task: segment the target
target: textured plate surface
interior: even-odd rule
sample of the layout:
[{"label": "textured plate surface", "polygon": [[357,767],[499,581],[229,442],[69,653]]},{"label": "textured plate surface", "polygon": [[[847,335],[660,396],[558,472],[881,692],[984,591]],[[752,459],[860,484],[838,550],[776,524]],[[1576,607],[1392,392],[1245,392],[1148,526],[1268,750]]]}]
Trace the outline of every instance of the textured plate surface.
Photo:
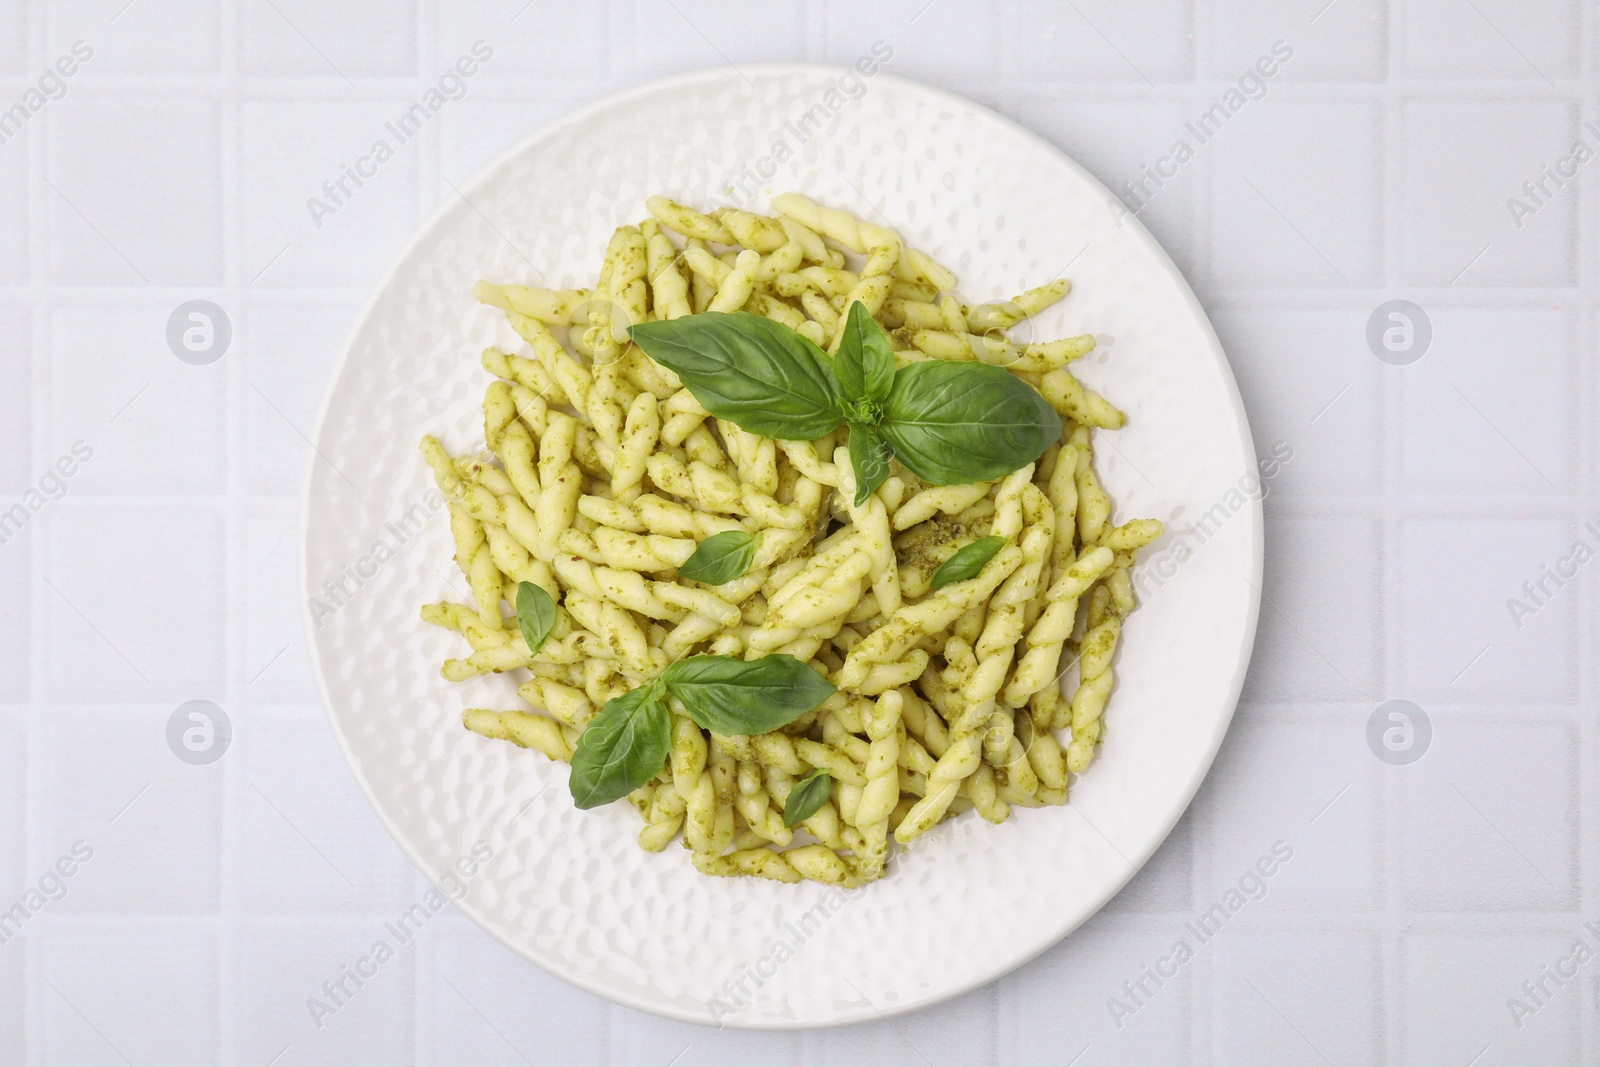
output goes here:
[{"label": "textured plate surface", "polygon": [[[644,87],[586,108],[535,135],[492,166],[423,228],[356,325],[326,403],[308,476],[302,573],[312,654],[334,730],[360,783],[392,834],[429,877],[439,879],[474,848],[493,853],[468,881],[458,906],[497,938],[564,979],[624,1004],[686,1020],[771,1029],[861,1021],[918,1008],[994,979],[1053,944],[1100,908],[1150,856],[1187,806],[1227,730],[1251,650],[1259,598],[1262,534],[1254,452],[1233,379],[1208,321],[1167,256],[1099,183],[1048,144],[973,103],[887,75],[843,81],[837,69],[788,66],[706,72]],[[643,198],[658,191],[694,205],[735,203],[766,211],[768,194],[792,189],[890,226],[957,272],[965,299],[998,299],[1065,272],[1075,291],[1036,322],[1039,338],[1093,331],[1101,347],[1075,368],[1130,415],[1125,430],[1096,433],[1097,465],[1117,507],[1113,518],[1161,517],[1172,531],[1148,551],[1135,579],[1143,605],[1126,626],[1101,756],[1073,788],[1067,808],[1019,809],[1000,827],[964,814],[897,855],[886,878],[858,892],[699,876],[680,847],[650,856],[636,846],[639,817],[625,804],[583,814],[571,806],[565,765],[466,733],[458,719],[464,706],[518,707],[509,677],[452,686],[437,674],[442,658],[461,654],[459,639],[419,622],[421,602],[468,595],[452,564],[448,524],[415,443],[432,431],[454,452],[482,448],[479,403],[488,379],[476,356],[490,342],[521,350],[499,314],[470,299],[476,277],[562,287],[591,285],[612,228],[644,216]]]}]

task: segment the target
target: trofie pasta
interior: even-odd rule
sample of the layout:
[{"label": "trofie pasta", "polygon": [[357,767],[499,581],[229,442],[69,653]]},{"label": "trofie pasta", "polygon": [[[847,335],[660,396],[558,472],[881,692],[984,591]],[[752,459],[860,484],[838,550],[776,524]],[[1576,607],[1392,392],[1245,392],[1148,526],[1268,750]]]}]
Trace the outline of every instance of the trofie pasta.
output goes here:
[{"label": "trofie pasta", "polygon": [[1069,282],[1055,279],[1006,301],[969,306],[954,295],[955,276],[892,231],[794,194],[779,195],[775,218],[728,208],[705,213],[657,195],[646,201],[650,217],[612,235],[594,289],[551,290],[479,281],[474,296],[501,311],[526,347],[485,350],[484,453],[453,457],[430,435],[421,448],[448,503],[456,557],[474,602],[425,604],[422,618],[459,634],[470,649],[442,666],[447,680],[513,671],[527,708],[465,710],[466,729],[572,763],[571,792],[581,808],[626,797],[643,817],[640,846],[657,852],[678,838],[704,874],[857,885],[883,875],[893,839],[903,846],[969,808],[998,823],[1016,806],[1061,805],[1101,743],[1121,626],[1135,605],[1129,568],[1163,526],[1150,518],[1116,524],[1094,469],[1092,431],[1121,427],[1124,414],[1074,377],[1068,365],[1094,348],[1093,336],[1019,343],[1005,331],[1068,295]]}]

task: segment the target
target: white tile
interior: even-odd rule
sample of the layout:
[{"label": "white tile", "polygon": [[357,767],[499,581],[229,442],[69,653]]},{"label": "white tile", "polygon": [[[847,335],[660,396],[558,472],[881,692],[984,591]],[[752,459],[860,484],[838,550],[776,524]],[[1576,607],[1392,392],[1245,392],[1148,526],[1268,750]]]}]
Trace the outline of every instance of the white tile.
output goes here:
[{"label": "white tile", "polygon": [[[910,1044],[907,1039],[886,1023],[876,1022],[818,1031],[804,1038],[807,1059],[802,1062],[882,1064],[886,1067],[927,1067],[928,1063],[943,1064],[937,1049],[925,1051]],[[954,1012],[963,1009],[953,1005],[947,1009]],[[722,1062],[715,1059],[706,1059],[705,1064]]]},{"label": "white tile", "polygon": [[[31,547],[34,541],[28,525],[18,531],[13,524],[14,519],[0,513],[0,536],[5,540],[0,545],[0,662],[7,666],[0,673],[0,703],[20,703],[28,700],[31,669],[32,620],[31,601]],[[29,516],[30,525],[39,522],[37,518]]]},{"label": "white tile", "polygon": [[[569,91],[571,79],[606,79],[616,68],[627,67],[621,42],[626,36],[627,16],[614,16],[606,4],[581,4],[559,10],[521,0],[490,0],[486,3],[440,5],[435,13],[439,30],[423,40],[423,76],[435,79],[481,41],[476,58],[488,54],[471,78],[472,94],[482,92],[481,86],[510,87],[536,97],[559,96]],[[505,147],[534,130],[539,124],[519,123],[499,131]],[[559,27],[560,47],[547,47],[555,27]]]},{"label": "white tile", "polygon": [[8,506],[35,479],[31,456],[33,392],[31,378],[33,360],[30,342],[31,328],[29,309],[24,304],[0,304],[0,499]]},{"label": "white tile", "polygon": [[323,396],[344,341],[358,316],[359,306],[351,304],[273,302],[255,302],[246,311],[240,357],[245,367],[240,403],[246,418],[244,451],[247,486],[257,495],[298,496],[305,476],[306,460]]},{"label": "white tile", "polygon": [[396,76],[416,74],[416,6],[413,0],[362,0],[334,5],[305,0],[248,0],[242,6],[242,38],[244,71],[258,75],[315,75],[340,80],[382,75]]},{"label": "white tile", "polygon": [[[392,103],[299,102],[247,102],[240,106],[243,167],[240,189],[243,211],[241,255],[245,276],[261,287],[336,285],[367,287],[375,284],[417,225],[417,137],[402,144],[385,126],[406,108]],[[359,165],[372,170],[375,144],[382,139],[394,153],[360,188],[345,178],[346,195],[326,191],[323,185],[340,179],[343,167]],[[307,203],[314,199],[334,209],[333,214],[314,213]]]},{"label": "white tile", "polygon": [[52,797],[43,838],[51,859],[81,839],[94,853],[73,880],[71,892],[51,913],[135,915],[210,913],[218,908],[222,815],[221,766],[195,767],[179,761],[166,746],[166,726],[172,709],[161,706],[134,709],[52,709],[42,780],[45,796]]},{"label": "white tile", "polygon": [[[402,944],[378,918],[333,920],[298,918],[292,920],[248,921],[241,924],[233,951],[237,963],[236,1002],[230,1007],[239,1024],[235,1044],[241,1062],[265,1064],[290,1045],[278,1064],[413,1063],[414,1001],[417,940]],[[368,973],[359,986],[347,975],[358,968]],[[323,989],[343,978],[345,991]],[[431,933],[425,925],[418,937]]]},{"label": "white tile", "polygon": [[131,924],[51,923],[41,956],[43,982],[34,987],[44,1023],[42,1063],[158,1063],[175,1067],[206,1067],[219,1062],[219,971],[214,931],[203,923],[166,921]]},{"label": "white tile", "polygon": [[[1579,343],[1592,347],[1594,338],[1600,337],[1600,315],[1591,309],[1584,319],[1575,319],[1575,335],[1582,339]],[[1586,456],[1592,456],[1596,450],[1593,443],[1600,434],[1600,425],[1587,416],[1586,409],[1578,419],[1581,446]],[[1590,461],[1578,464],[1580,483],[1579,490],[1593,492],[1600,484],[1600,464]],[[1593,386],[1585,386],[1592,391]]]},{"label": "white tile", "polygon": [[23,1064],[28,1031],[28,1002],[26,992],[26,957],[19,942],[9,949],[0,948],[0,1061],[13,1064]]},{"label": "white tile", "polygon": [[[999,1059],[967,1061],[1031,1064],[1065,1064],[1080,1056],[1074,1067],[1138,1063],[1183,1063],[1189,1057],[1192,1002],[1206,980],[1201,972],[1211,948],[1197,944],[1179,920],[1134,926],[1103,916],[1092,919],[1062,942],[997,982]],[[1159,965],[1170,972],[1158,987],[1145,973]],[[1188,942],[1187,962],[1177,966],[1174,952],[1179,942]],[[841,1058],[841,1062],[870,1062],[863,1058]]]},{"label": "white tile", "polygon": [[1564,520],[1534,518],[1486,519],[1475,513],[1456,517],[1416,518],[1401,525],[1398,653],[1402,688],[1396,695],[1424,704],[1572,703],[1578,699],[1578,586],[1554,573],[1556,567],[1573,570],[1576,560],[1564,565],[1576,538],[1585,539],[1591,552],[1600,551],[1600,538]]},{"label": "white tile", "polygon": [[[1267,7],[1244,0],[1221,0],[1209,6],[1210,76],[1234,81],[1254,70],[1258,75],[1273,68],[1273,62],[1257,63],[1264,57],[1282,60],[1273,78],[1288,81],[1379,81],[1385,76],[1387,30],[1386,5],[1378,0],[1340,0],[1332,5],[1325,0],[1292,0]],[[1273,45],[1279,45],[1279,56],[1273,53]]]},{"label": "white tile", "polygon": [[75,498],[56,504],[40,519],[50,542],[43,576],[55,587],[39,606],[40,632],[47,642],[45,691],[61,702],[123,704],[142,697],[173,705],[220,690],[225,673],[225,630],[218,612],[226,591],[223,524],[216,512],[195,506],[99,505]]},{"label": "white tile", "polygon": [[[21,898],[37,876],[46,872],[29,870],[26,863],[28,820],[27,786],[29,775],[27,755],[26,710],[7,708],[0,712],[0,900],[5,910]],[[0,960],[22,954],[19,944],[0,944]],[[0,928],[0,938],[8,932]]]},{"label": "white tile", "polygon": [[237,898],[249,913],[329,914],[334,913],[399,914],[417,897],[417,874],[373,814],[349,771],[320,711],[286,712],[255,708],[234,725],[242,778],[236,817],[240,830],[240,859],[235,868]]},{"label": "white tile", "polygon": [[1375,695],[1381,675],[1383,632],[1379,595],[1381,572],[1378,531],[1371,521],[1358,518],[1278,515],[1266,527],[1265,582],[1251,669],[1246,681],[1244,699],[1255,703],[1294,700],[1350,700]]},{"label": "white tile", "polygon": [[1370,911],[1380,909],[1379,886],[1382,835],[1380,766],[1366,745],[1365,728],[1369,709],[1364,705],[1304,721],[1285,720],[1254,706],[1238,711],[1226,742],[1195,804],[1210,842],[1209,867],[1197,890],[1206,909],[1237,887],[1250,901],[1249,910],[1261,913],[1291,911]]},{"label": "white tile", "polygon": [[246,520],[243,630],[244,642],[245,697],[253,703],[280,701],[316,705],[319,699],[307,652],[300,611],[298,563],[301,544],[298,503],[283,502],[277,505],[255,504]]},{"label": "white tile", "polygon": [[999,7],[990,5],[951,5],[923,0],[899,0],[865,6],[848,0],[827,0],[811,5],[810,12],[823,31],[823,52],[818,61],[845,66],[876,56],[883,71],[965,94],[991,107],[997,90]]},{"label": "white tile", "polygon": [[1479,1067],[1582,1062],[1580,1021],[1592,999],[1595,963],[1591,959],[1579,974],[1584,976],[1559,988],[1547,981],[1551,995],[1517,1026],[1507,1003],[1513,998],[1529,1005],[1522,983],[1541,978],[1542,970],[1570,958],[1576,938],[1585,940],[1592,954],[1597,940],[1577,923],[1554,919],[1522,924],[1507,933],[1473,934],[1430,928],[1412,931],[1402,942],[1402,980],[1398,998],[1401,1063],[1467,1063],[1477,1055]]},{"label": "white tile", "polygon": [[1463,7],[1446,0],[1411,0],[1401,18],[1401,51],[1404,73],[1415,77],[1492,78],[1529,79],[1544,88],[1547,79],[1569,77],[1578,72],[1581,35],[1581,5],[1574,0],[1542,0],[1534,4],[1512,0],[1477,0]]},{"label": "white tile", "polygon": [[1246,404],[1258,460],[1271,462],[1272,477],[1263,480],[1269,495],[1314,496],[1373,494],[1382,491],[1383,439],[1382,377],[1389,368],[1371,355],[1363,340],[1368,311],[1355,308],[1326,309],[1296,308],[1246,309],[1225,307],[1213,310],[1210,317],[1219,335]]},{"label": "white tile", "polygon": [[[1182,106],[1164,102],[1138,102],[1101,98],[1086,99],[1077,94],[1028,95],[1017,106],[1018,121],[1047,139],[1094,174],[1135,213],[1184,271],[1196,268],[1192,214],[1203,164],[1198,155],[1179,167],[1172,161],[1175,145],[1186,136],[1184,125],[1190,114]],[[1174,171],[1177,175],[1157,182],[1155,170]],[[1076,248],[1065,251],[1070,258]]]},{"label": "white tile", "polygon": [[1059,5],[1033,0],[1015,0],[1004,7],[1006,47],[1015,61],[1017,74],[1029,81],[1066,82],[1169,82],[1191,76],[1193,29],[1190,0],[1162,0],[1135,8],[1102,0],[1087,0],[1071,5]]},{"label": "white tile", "polygon": [[801,1036],[795,1033],[716,1029],[657,1017],[619,1008],[613,1010],[609,1040],[612,1063],[670,1062],[675,1055],[679,1057],[674,1067],[708,1067],[728,1063],[769,1063],[777,1067],[799,1067]]},{"label": "white tile", "polygon": [[605,1000],[572,987],[526,961],[469,922],[442,920],[438,933],[423,946],[428,967],[419,979],[419,996],[430,1024],[425,1035],[420,1034],[418,1063],[442,1067],[467,1062],[486,1067],[514,1067],[532,1062],[558,1063],[575,1067],[606,1067],[610,1020],[615,1012]]},{"label": "white tile", "polygon": [[136,7],[125,0],[94,0],[69,7],[57,5],[47,10],[47,54],[53,59],[67,53],[80,41],[94,52],[84,71],[96,78],[127,75],[201,75],[216,72],[220,59],[219,5],[196,4],[182,0],[138,0]]},{"label": "white tile", "polygon": [[28,163],[31,140],[43,133],[30,134],[29,130],[41,126],[36,118],[18,134],[11,136],[0,145],[0,198],[11,207],[0,214],[0,284],[21,284],[27,281],[29,271],[29,211],[30,194],[28,178]]},{"label": "white tile", "polygon": [[[1557,101],[1456,101],[1411,99],[1402,109],[1400,159],[1403,195],[1398,206],[1404,279],[1418,285],[1500,286],[1568,285],[1575,282],[1577,188],[1571,180],[1562,189],[1549,182],[1535,204],[1522,185],[1542,177],[1541,165],[1554,166],[1571,152],[1578,130],[1571,104]],[[1535,213],[1530,216],[1509,206],[1514,197]]]},{"label": "white tile", "polygon": [[51,278],[62,283],[130,284],[219,283],[223,273],[220,118],[218,105],[197,92],[175,99],[91,99],[86,95],[74,94],[53,105],[50,115],[49,209]]},{"label": "white tile", "polygon": [[[508,150],[526,133],[541,128],[573,110],[583,102],[569,95],[553,93],[519,100],[467,98],[440,115],[439,124],[443,175],[460,189]],[[442,184],[438,195],[453,197],[456,193]]]},{"label": "white tile", "polygon": [[1215,1022],[1215,1063],[1270,1063],[1277,1067],[1324,1067],[1329,1063],[1378,1063],[1382,1047],[1380,943],[1371,933],[1321,931],[1298,926],[1294,930],[1266,932],[1246,930],[1218,941],[1213,1014]]},{"label": "white tile", "polygon": [[1411,908],[1430,912],[1568,910],[1578,905],[1579,737],[1574,723],[1521,710],[1516,723],[1436,710],[1432,716],[1433,740],[1422,760],[1393,772],[1404,779],[1400,817],[1404,899]]},{"label": "white tile", "polygon": [[[1499,308],[1426,307],[1433,335],[1429,350],[1418,362],[1390,371],[1401,383],[1400,435],[1404,487],[1411,493],[1456,493],[1480,495],[1510,492],[1549,494],[1573,489],[1579,474],[1578,410],[1580,401],[1575,309],[1544,306]],[[1513,364],[1505,358],[1510,351],[1519,353]]]},{"label": "white tile", "polygon": [[1192,902],[1196,820],[1192,811],[1182,818],[1151,858],[1128,883],[1105,907],[1108,912],[1153,912],[1180,913],[1188,910]]},{"label": "white tile", "polygon": [[804,40],[806,8],[799,0],[783,0],[755,5],[728,5],[705,0],[675,0],[674,5],[643,4],[635,6],[636,63],[646,71],[726,67],[730,61],[736,64],[793,60],[795,44]]},{"label": "white tile", "polygon": [[0,5],[0,75],[23,75],[28,69],[27,4],[21,0],[10,0]]},{"label": "white tile", "polygon": [[[998,1036],[994,1022],[998,1010],[999,988],[992,984],[976,990],[956,1002],[958,1010],[925,1009],[897,1018],[892,1030],[918,1053],[940,1067],[993,1062],[997,1053]],[[884,1023],[867,1026],[888,1026]]]},{"label": "white tile", "polygon": [[50,455],[41,458],[40,469],[59,460],[81,442],[77,457],[90,453],[66,482],[73,497],[146,493],[167,496],[219,494],[226,490],[226,361],[238,358],[232,349],[215,363],[198,367],[179,360],[165,344],[167,321],[177,305],[145,301],[135,306],[102,303],[57,307],[51,315]]},{"label": "white tile", "polygon": [[[1336,104],[1312,103],[1273,95],[1270,86],[1264,99],[1246,104],[1211,135],[1213,189],[1211,229],[1212,277],[1218,284],[1273,288],[1298,285],[1322,288],[1371,285],[1379,279],[1382,263],[1381,125],[1377,109],[1366,103]],[[1215,128],[1215,118],[1204,129]]]}]

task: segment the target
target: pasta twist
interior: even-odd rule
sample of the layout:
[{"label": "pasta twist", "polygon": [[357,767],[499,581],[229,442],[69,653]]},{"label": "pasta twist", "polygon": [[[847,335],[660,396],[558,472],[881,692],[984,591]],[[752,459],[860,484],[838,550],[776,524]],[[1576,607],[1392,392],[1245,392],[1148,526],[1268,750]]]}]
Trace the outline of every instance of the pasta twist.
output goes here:
[{"label": "pasta twist", "polygon": [[531,748],[543,753],[552,760],[571,761],[572,748],[556,719],[515,710],[507,711],[496,711],[485,709],[467,709],[463,715],[463,723],[467,729],[492,739],[509,740],[523,748]]},{"label": "pasta twist", "polygon": [[856,807],[854,824],[861,833],[865,848],[858,854],[860,874],[869,879],[876,877],[886,859],[889,818],[899,800],[899,756],[904,740],[904,728],[901,719],[904,697],[898,690],[890,689],[871,703],[864,717],[864,726],[870,740],[870,749],[864,772],[867,779]]},{"label": "pasta twist", "polygon": [[[858,219],[841,210],[823,207],[799,194],[785,193],[774,198],[773,205],[780,213],[844,245],[852,251],[863,254],[873,247],[900,242],[892,231]],[[903,245],[900,266],[905,275],[914,281],[926,283],[938,292],[955,288],[955,276],[927,256]]]},{"label": "pasta twist", "polygon": [[1056,673],[1064,645],[1071,634],[1076,617],[1079,599],[1105,571],[1113,559],[1112,551],[1103,547],[1096,547],[1080,559],[1069,565],[1046,593],[1047,606],[1027,634],[1026,651],[1003,695],[1004,703],[1013,708],[1021,707],[1033,696],[1057,679]]}]

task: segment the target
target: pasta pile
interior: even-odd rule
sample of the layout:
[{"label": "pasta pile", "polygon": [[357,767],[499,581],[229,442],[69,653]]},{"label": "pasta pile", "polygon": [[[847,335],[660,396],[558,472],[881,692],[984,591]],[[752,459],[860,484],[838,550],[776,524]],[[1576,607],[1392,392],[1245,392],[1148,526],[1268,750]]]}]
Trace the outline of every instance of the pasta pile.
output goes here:
[{"label": "pasta pile", "polygon": [[[651,218],[615,230],[594,289],[552,290],[479,282],[475,297],[503,311],[527,350],[486,349],[481,363],[494,377],[483,402],[486,454],[453,457],[430,435],[421,447],[448,502],[456,558],[476,602],[427,604],[422,618],[461,634],[473,651],[442,666],[452,682],[491,672],[527,672],[518,692],[533,710],[467,709],[467,729],[569,761],[587,723],[607,704],[689,655],[794,656],[838,686],[831,699],[784,727],[756,737],[709,733],[673,704],[669,760],[657,778],[628,796],[645,820],[639,844],[656,852],[680,835],[700,872],[855,886],[883,875],[891,836],[904,845],[969,807],[996,824],[1014,807],[1064,804],[1070,775],[1088,769],[1100,741],[1122,621],[1136,605],[1129,573],[1138,550],[1163,531],[1155,519],[1112,524],[1111,504],[1094,471],[1091,430],[1121,427],[1124,415],[1066,368],[1094,347],[1091,335],[1039,343],[1016,343],[1005,331],[1067,295],[1069,283],[1055,280],[1004,302],[966,306],[953,293],[956,277],[891,231],[795,194],[779,195],[774,218],[728,208],[705,214],[657,195],[646,202]],[[672,372],[629,341],[627,326],[710,311],[747,311],[782,323],[833,352],[851,303],[860,302],[890,336],[896,363],[975,359],[1002,366],[1034,387],[1065,420],[1061,439],[1033,463],[991,483],[927,486],[899,465],[859,507],[843,429],[815,441],[774,441],[710,416]],[[734,529],[759,536],[754,561],[742,576],[716,587],[675,577],[701,540]],[[540,586],[557,604],[555,624],[535,655],[505,608],[524,581]],[[960,548],[986,536],[1005,540],[976,574],[932,590],[933,573]],[[795,783],[818,769],[833,776],[832,795],[792,830],[782,816]],[[1060,683],[1077,666],[1070,699]]]}]

